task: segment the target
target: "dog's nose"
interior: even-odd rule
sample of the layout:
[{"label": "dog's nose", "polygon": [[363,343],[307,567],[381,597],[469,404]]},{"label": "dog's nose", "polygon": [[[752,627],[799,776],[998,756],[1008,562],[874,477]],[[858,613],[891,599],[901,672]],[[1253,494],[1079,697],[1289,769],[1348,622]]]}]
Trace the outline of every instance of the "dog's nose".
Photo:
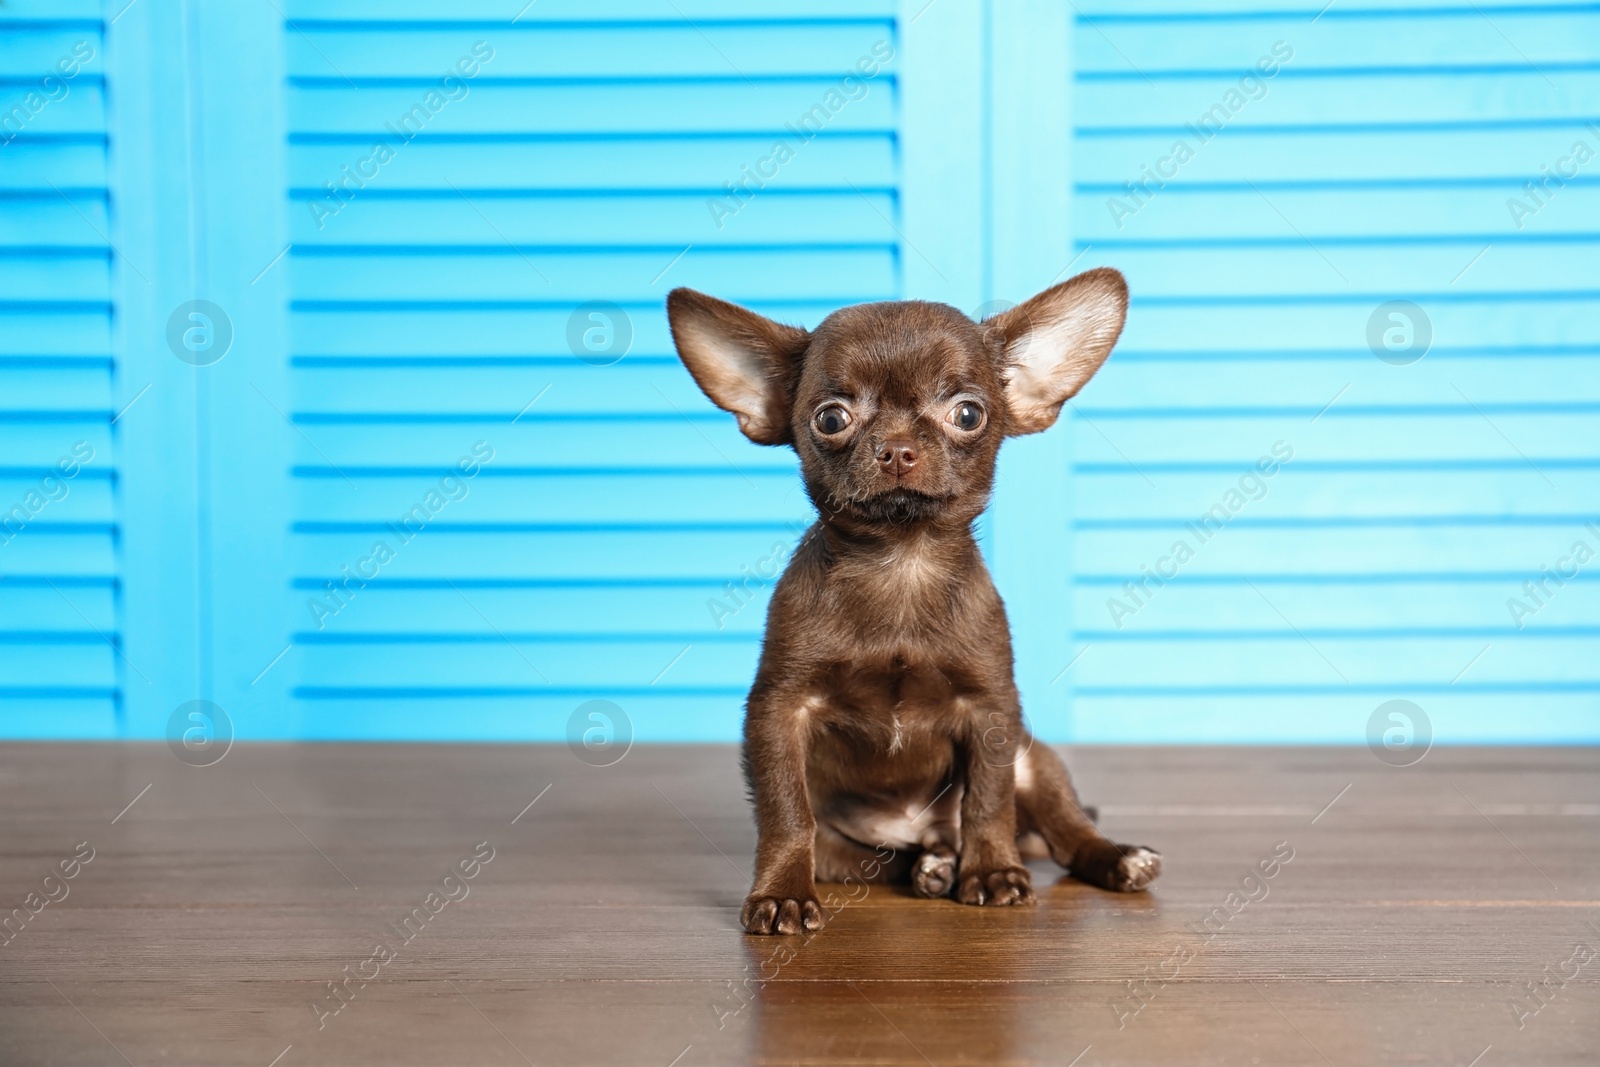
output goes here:
[{"label": "dog's nose", "polygon": [[882,470],[900,476],[910,473],[916,466],[918,458],[914,445],[910,441],[899,439],[885,441],[878,449],[876,459]]}]

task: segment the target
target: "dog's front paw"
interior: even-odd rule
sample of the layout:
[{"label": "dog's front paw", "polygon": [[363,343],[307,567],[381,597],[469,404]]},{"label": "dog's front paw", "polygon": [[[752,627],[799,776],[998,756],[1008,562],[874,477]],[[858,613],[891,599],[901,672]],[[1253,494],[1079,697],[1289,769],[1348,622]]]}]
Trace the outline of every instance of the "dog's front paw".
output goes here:
[{"label": "dog's front paw", "polygon": [[1136,892],[1148,888],[1161,872],[1161,855],[1146,847],[1101,841],[1083,849],[1073,863],[1071,873],[1081,880],[1108,890],[1123,892]]},{"label": "dog's front paw", "polygon": [[934,848],[922,853],[913,867],[911,876],[913,891],[918,896],[926,898],[940,898],[949,894],[955,882],[957,859],[955,853],[947,848]]},{"label": "dog's front paw", "polygon": [[1035,899],[1029,871],[1020,865],[989,870],[963,873],[959,879],[956,897],[963,904],[983,906],[1000,906],[1032,904]]},{"label": "dog's front paw", "polygon": [[818,931],[825,925],[826,915],[820,903],[814,896],[796,897],[781,897],[752,893],[744,903],[741,914],[741,922],[747,933],[759,935],[795,935],[807,931]]}]

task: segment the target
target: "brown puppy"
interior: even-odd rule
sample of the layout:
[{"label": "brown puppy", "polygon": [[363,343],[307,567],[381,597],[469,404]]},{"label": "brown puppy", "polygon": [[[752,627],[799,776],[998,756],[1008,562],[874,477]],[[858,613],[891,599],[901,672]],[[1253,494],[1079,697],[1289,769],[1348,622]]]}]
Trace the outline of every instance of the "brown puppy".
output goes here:
[{"label": "brown puppy", "polygon": [[686,288],[671,292],[667,304],[676,349],[698,384],[757,444],[793,446],[800,456],[803,480],[820,516],[795,552],[772,597],[759,669],[747,703],[743,760],[759,823],[756,874],[740,920],[751,934],[794,934],[822,927],[826,917],[814,884],[846,877],[910,880],[916,892],[982,906],[1032,903],[1031,876],[1021,859],[1048,855],[1083,881],[1120,892],[1145,889],[1161,870],[1158,853],[1108,841],[1080,807],[1063,763],[1049,746],[1034,746],[1023,725],[1005,611],[975,544],[971,525],[989,503],[1002,438],[1044,430],[1107,358],[1124,324],[1128,290],[1118,271],[1100,269],[1081,274],[979,325],[947,305],[909,301],[845,307],[809,333]]}]

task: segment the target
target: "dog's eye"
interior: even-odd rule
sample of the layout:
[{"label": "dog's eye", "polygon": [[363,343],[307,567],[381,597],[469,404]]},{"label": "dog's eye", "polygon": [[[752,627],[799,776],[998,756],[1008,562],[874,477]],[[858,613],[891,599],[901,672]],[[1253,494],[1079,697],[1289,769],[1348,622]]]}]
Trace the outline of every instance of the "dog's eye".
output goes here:
[{"label": "dog's eye", "polygon": [[984,416],[983,411],[977,404],[969,401],[963,401],[953,408],[949,416],[949,421],[959,428],[965,431],[974,431],[982,425]]},{"label": "dog's eye", "polygon": [[826,436],[831,436],[841,432],[850,425],[850,415],[845,409],[837,405],[831,405],[821,410],[815,417],[815,424],[819,432]]}]

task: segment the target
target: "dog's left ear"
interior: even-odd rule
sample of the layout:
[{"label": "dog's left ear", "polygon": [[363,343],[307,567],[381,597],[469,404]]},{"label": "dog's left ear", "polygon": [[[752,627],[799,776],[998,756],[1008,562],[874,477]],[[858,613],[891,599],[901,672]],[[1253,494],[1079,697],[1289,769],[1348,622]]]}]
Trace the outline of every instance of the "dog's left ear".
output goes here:
[{"label": "dog's left ear", "polygon": [[1127,284],[1119,271],[1102,267],[1077,275],[982,323],[985,331],[1000,347],[1006,374],[1006,401],[1011,413],[1011,434],[1029,434],[1049,428],[1057,419],[1062,405],[1085,385],[1109,355],[1123,328],[1128,302]]},{"label": "dog's left ear", "polygon": [[735,415],[742,433],[758,444],[775,445],[791,443],[790,409],[801,360],[811,335],[803,329],[775,322],[745,308],[687,288],[674,289],[667,297],[667,308],[672,335],[681,360],[704,392],[718,407]]}]

